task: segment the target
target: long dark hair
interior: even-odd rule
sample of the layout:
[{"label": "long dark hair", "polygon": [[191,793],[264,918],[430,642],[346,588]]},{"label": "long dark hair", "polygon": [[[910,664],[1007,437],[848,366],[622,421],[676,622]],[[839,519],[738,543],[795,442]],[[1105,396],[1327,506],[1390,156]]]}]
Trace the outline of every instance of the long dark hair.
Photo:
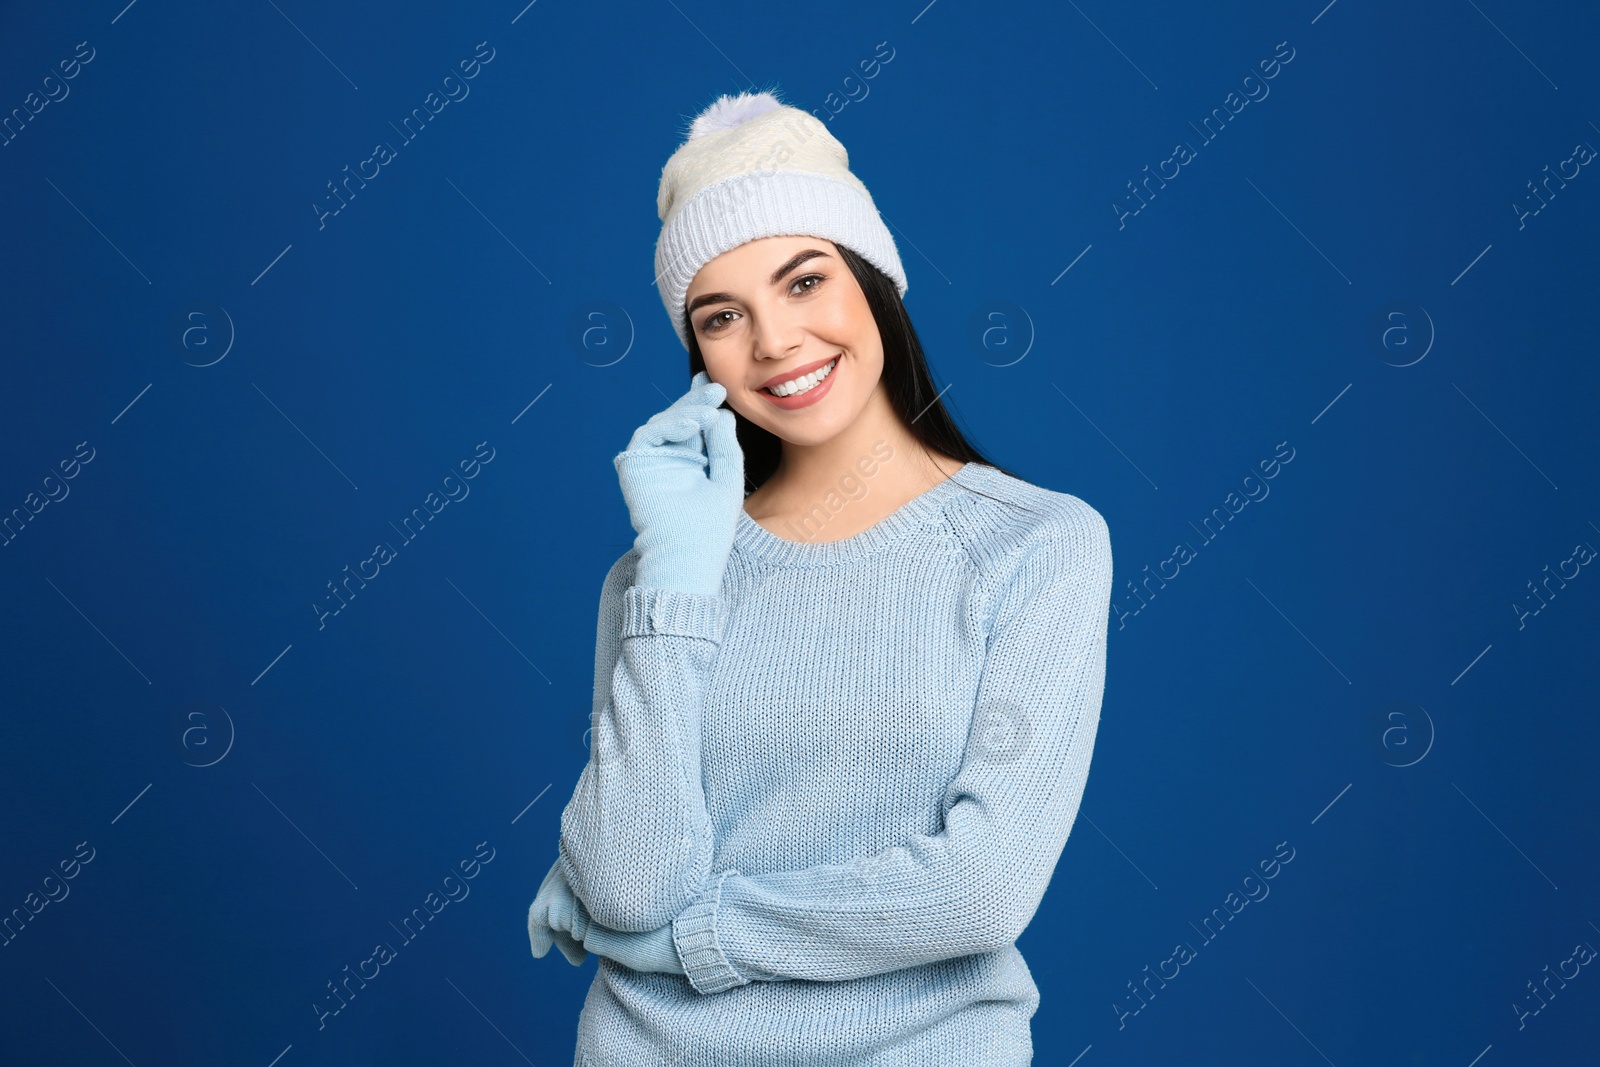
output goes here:
[{"label": "long dark hair", "polygon": [[[995,464],[970,443],[949,414],[933,382],[922,347],[894,281],[852,249],[833,242],[862,289],[881,336],[883,352],[882,382],[891,406],[926,454],[933,448],[960,461],[983,463],[1016,478],[1010,471]],[[738,439],[743,452],[747,493],[761,486],[773,475],[781,458],[782,442],[779,437],[735,411]],[[690,377],[706,369],[689,314],[682,312],[688,347]]]}]

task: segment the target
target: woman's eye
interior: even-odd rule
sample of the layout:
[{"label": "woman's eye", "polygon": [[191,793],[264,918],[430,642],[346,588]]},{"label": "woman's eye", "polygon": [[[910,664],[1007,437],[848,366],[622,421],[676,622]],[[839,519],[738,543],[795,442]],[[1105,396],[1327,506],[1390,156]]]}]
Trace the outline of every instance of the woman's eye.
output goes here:
[{"label": "woman's eye", "polygon": [[[726,309],[705,318],[702,323],[702,330],[708,334],[716,332],[730,324],[730,320],[723,316],[736,316],[737,312]],[[791,292],[808,281],[816,283],[800,289],[797,295],[802,295],[814,291],[827,280],[825,275],[818,274],[810,274],[796,279],[791,287]]]}]

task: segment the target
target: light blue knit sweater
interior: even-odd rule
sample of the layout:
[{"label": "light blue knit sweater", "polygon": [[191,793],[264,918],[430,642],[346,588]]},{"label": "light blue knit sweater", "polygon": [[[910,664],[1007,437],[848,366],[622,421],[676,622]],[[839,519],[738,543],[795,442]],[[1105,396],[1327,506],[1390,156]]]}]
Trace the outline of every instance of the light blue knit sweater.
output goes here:
[{"label": "light blue knit sweater", "polygon": [[734,1065],[1015,1067],[1030,1064],[1038,988],[1014,943],[1037,910],[1078,811],[1097,730],[1104,679],[1112,566],[1108,529],[1100,514],[1079,498],[1036,486],[973,462],[865,531],[843,540],[806,542],[778,537],[741,512],[720,596],[633,586],[636,549],[609,570],[600,598],[591,756],[561,817],[562,870],[596,922],[627,932],[671,926],[687,975],[635,972],[602,957],[579,1018],[576,1067],[730,1067]]}]

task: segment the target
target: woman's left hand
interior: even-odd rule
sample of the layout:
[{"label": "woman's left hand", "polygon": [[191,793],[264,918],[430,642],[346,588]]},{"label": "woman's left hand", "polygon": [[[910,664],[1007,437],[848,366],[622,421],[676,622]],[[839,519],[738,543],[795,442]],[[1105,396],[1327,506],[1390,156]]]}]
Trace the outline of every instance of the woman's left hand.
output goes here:
[{"label": "woman's left hand", "polygon": [[590,950],[638,972],[687,974],[677,954],[671,923],[646,933],[617,931],[593,922],[583,904],[571,890],[558,860],[544,880],[529,912],[529,932],[534,956],[542,958],[553,942],[572,964],[581,966]]},{"label": "woman's left hand", "polygon": [[587,923],[587,911],[580,912],[582,906],[573,893],[561,869],[559,857],[543,881],[528,913],[528,927],[533,957],[544,958],[553,943],[574,966],[580,966],[588,957],[580,937],[574,937],[571,932],[575,925]]}]

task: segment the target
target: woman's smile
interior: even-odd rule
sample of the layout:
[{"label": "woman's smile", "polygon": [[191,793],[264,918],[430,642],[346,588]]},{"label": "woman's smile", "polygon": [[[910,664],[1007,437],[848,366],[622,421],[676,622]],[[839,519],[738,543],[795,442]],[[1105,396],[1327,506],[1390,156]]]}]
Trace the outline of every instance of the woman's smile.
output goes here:
[{"label": "woman's smile", "polygon": [[[842,352],[825,361],[811,365],[814,369],[793,377],[782,378],[778,381],[762,387],[759,392],[774,406],[788,411],[809,406],[818,402],[829,392],[841,360]],[[773,388],[786,395],[774,394]]]}]

